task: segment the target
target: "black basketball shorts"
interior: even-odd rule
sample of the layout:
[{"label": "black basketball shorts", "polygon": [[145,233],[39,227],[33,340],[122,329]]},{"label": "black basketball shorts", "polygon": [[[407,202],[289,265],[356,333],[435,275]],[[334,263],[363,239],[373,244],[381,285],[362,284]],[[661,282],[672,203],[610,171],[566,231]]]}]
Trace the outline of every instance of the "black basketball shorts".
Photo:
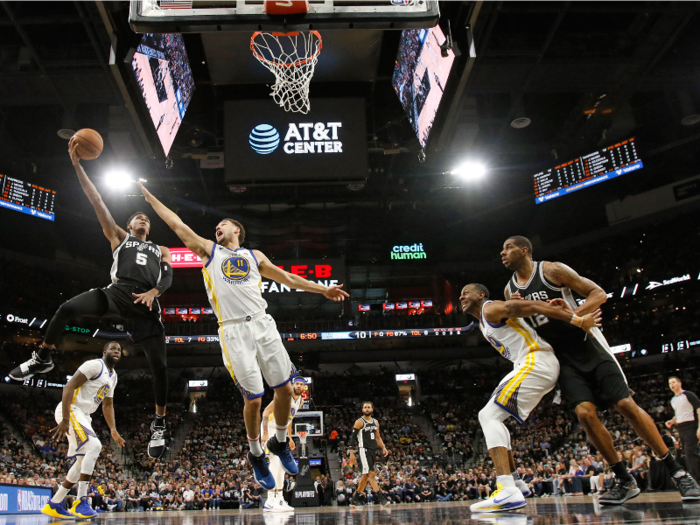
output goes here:
[{"label": "black basketball shorts", "polygon": [[361,469],[361,474],[364,475],[374,471],[375,460],[376,454],[376,450],[373,449],[359,448],[359,461]]},{"label": "black basketball shorts", "polygon": [[164,337],[165,330],[160,318],[160,306],[156,298],[153,302],[151,311],[145,304],[134,304],[135,298],[132,293],[141,293],[145,291],[140,287],[124,284],[113,284],[101,289],[107,297],[110,305],[109,314],[123,318],[126,322],[127,329],[130,333],[134,343],[150,337]]}]

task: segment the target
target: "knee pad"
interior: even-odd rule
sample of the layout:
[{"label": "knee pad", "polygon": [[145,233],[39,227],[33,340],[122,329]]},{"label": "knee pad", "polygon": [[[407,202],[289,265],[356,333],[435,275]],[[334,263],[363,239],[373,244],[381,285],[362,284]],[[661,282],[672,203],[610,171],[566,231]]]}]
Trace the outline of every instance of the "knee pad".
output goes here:
[{"label": "knee pad", "polygon": [[102,449],[102,445],[99,439],[91,436],[87,443],[83,447],[84,454],[81,467],[81,474],[92,475],[98,457]]},{"label": "knee pad", "polygon": [[479,412],[479,419],[488,449],[499,447],[504,447],[509,450],[511,449],[511,443],[510,434],[503,422],[509,417],[509,414],[491,401]]}]

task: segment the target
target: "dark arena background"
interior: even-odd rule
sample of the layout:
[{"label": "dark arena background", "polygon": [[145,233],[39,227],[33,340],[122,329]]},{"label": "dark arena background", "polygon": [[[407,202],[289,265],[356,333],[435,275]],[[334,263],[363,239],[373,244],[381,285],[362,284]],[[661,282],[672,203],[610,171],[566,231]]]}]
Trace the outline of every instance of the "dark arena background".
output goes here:
[{"label": "dark arena background", "polygon": [[[695,404],[682,426],[666,424],[679,414],[671,399],[700,389],[700,2],[522,2],[417,0],[276,2],[187,0],[0,2],[0,525],[54,523],[42,513],[71,468],[66,437],[55,437],[55,412],[67,383],[85,360],[98,359],[109,340],[121,344],[113,406],[124,448],[118,447],[99,408],[91,425],[102,446],[85,502],[100,519],[115,523],[207,524],[454,523],[555,524],[700,523],[700,501],[684,499],[661,459],[618,409],[597,411],[626,470],[642,492],[622,505],[604,505],[618,481],[570,404],[550,391],[522,424],[507,418],[515,469],[532,494],[518,510],[479,513],[470,509],[500,487],[478,415],[512,366],[481,333],[479,321],[463,310],[459,295],[467,283],[483,283],[497,302],[513,273],[501,259],[505,241],[518,234],[531,240],[534,261],[560,261],[601,288],[602,332],[634,395],[682,467],[694,477],[700,474]],[[256,482],[249,461],[242,398],[222,355],[217,309],[207,298],[200,258],[187,248],[142,196],[137,180],[203,238],[215,240],[220,220],[231,217],[245,226],[244,248],[261,251],[275,267],[325,286],[341,285],[350,296],[340,303],[263,277],[259,290],[295,368],[305,380],[302,404],[291,425],[301,472],[278,487],[287,507],[266,511],[267,492]],[[120,229],[139,210],[150,217],[149,240],[170,249],[173,283],[159,298],[167,358],[166,452],[157,460],[147,454],[154,414],[154,374],[128,318],[75,316],[66,321],[52,357],[54,368],[17,381],[9,375],[38,351],[54,314],[69,298],[112,283],[110,244],[70,162],[68,140],[83,127],[98,131],[105,143],[100,157],[80,162]],[[355,493],[363,470],[349,458],[350,438],[365,401],[371,401],[388,456],[378,454],[374,469],[380,489]],[[271,95],[275,78],[264,60],[286,73],[310,74],[308,112],[284,111]],[[279,57],[271,47],[256,59],[250,41],[257,30],[267,34],[317,31],[323,47],[297,42],[300,59]],[[297,79],[292,93],[303,101],[305,86]],[[668,386],[673,376],[683,383],[678,396]],[[262,409],[274,398],[266,382]],[[70,510],[78,484],[61,505]],[[561,362],[567,349],[552,345]],[[304,448],[298,432],[309,431]]]}]

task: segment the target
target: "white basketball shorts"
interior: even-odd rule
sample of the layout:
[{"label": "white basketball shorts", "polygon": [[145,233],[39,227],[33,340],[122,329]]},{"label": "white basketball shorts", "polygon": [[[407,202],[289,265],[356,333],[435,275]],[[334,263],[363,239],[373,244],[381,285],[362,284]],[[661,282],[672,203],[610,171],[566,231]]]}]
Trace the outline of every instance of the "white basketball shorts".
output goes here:
[{"label": "white basketball shorts", "polygon": [[[86,455],[82,451],[83,447],[91,439],[98,439],[91,425],[91,418],[79,408],[75,406],[71,406],[70,415],[70,422],[68,436],[69,447],[67,455],[68,458]],[[63,420],[62,403],[59,403],[55,411],[55,419],[58,424]]]},{"label": "white basketball shorts", "polygon": [[272,389],[281,387],[299,374],[292,363],[282,341],[273,318],[264,311],[242,319],[223,323],[219,330],[223,360],[237,387],[244,397],[249,400],[260,397],[264,394],[263,378]]},{"label": "white basketball shorts", "polygon": [[530,351],[521,361],[515,364],[514,370],[503,379],[492,395],[489,402],[497,405],[508,412],[520,422],[525,421],[531,412],[545,395],[553,389],[558,379],[560,367],[559,363],[553,352],[548,350]]}]

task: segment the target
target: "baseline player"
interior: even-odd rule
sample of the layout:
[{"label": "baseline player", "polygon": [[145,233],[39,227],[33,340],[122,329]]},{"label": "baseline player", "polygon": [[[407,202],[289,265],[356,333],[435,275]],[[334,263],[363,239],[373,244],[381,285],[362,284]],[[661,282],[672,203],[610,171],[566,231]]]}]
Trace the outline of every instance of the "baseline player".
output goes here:
[{"label": "baseline player", "polygon": [[240,222],[229,218],[223,219],[216,227],[216,243],[199,236],[174,213],[153,196],[140,182],[142,192],[157,213],[179,237],[189,249],[198,255],[203,263],[203,275],[208,296],[219,321],[219,332],[224,362],[236,385],[244,398],[244,418],[250,450],[248,456],[258,483],[267,490],[275,489],[275,481],[269,469],[260,440],[261,410],[261,398],[264,393],[263,377],[274,391],[275,434],[268,439],[267,448],[280,458],[281,466],[287,474],[296,475],[298,470],[287,441],[287,429],[293,393],[291,382],[298,374],[285,349],[273,318],[266,313],[267,304],[260,291],[262,276],[289,287],[321,294],[331,300],[342,301],[349,295],[339,285],[323,286],[277,268],[261,251],[242,248],[241,244],[245,238],[245,230]]},{"label": "baseline player", "polygon": [[511,447],[511,435],[503,422],[512,415],[521,425],[544,396],[554,388],[559,375],[559,363],[550,345],[520,318],[533,315],[546,315],[574,325],[585,331],[600,325],[600,310],[581,317],[577,316],[563,301],[552,304],[541,301],[489,301],[489,291],[483,284],[473,283],[465,286],[460,295],[462,310],[479,320],[481,331],[488,342],[504,357],[513,362],[514,368],[500,383],[487,404],[479,413],[479,419],[491,458],[497,472],[497,488],[487,500],[475,503],[470,508],[472,512],[497,512],[517,509],[526,505],[525,498],[532,493],[518,475]]},{"label": "baseline player", "polygon": [[386,498],[379,488],[374,467],[377,450],[380,448],[384,457],[387,457],[389,453],[380,435],[379,422],[373,418],[374,406],[372,402],[367,401],[362,404],[363,415],[355,423],[349,442],[349,458],[351,464],[358,464],[353,448],[357,442],[359,449],[360,463],[362,474],[360,481],[352,499],[350,506],[354,508],[361,504],[360,495],[364,490],[368,481],[374,493],[379,500],[381,506],[389,505],[390,501]]},{"label": "baseline player", "polygon": [[[620,505],[641,493],[635,480],[618,457],[612,437],[597,415],[597,411],[613,407],[623,416],[663,462],[678,487],[682,501],[700,500],[700,488],[696,482],[677,461],[664,442],[653,420],[633,399],[625,377],[606,340],[598,328],[592,328],[587,335],[567,323],[539,313],[527,319],[534,330],[552,345],[561,365],[559,384],[564,397],[573,407],[590,440],[610,466],[616,478],[615,485],[598,499],[602,505]],[[514,272],[505,289],[505,299],[565,300],[578,317],[596,311],[608,299],[604,290],[591,280],[581,276],[570,267],[559,262],[534,262],[531,242],[523,236],[512,236],[505,241],[501,255],[504,266]],[[585,300],[579,307],[573,298],[572,291],[584,296]]]},{"label": "baseline player", "polygon": [[[285,473],[279,459],[276,455],[270,453],[269,449],[265,451],[269,462],[269,468],[275,480],[275,488],[267,492],[267,500],[263,507],[263,511],[272,512],[294,512],[294,508],[287,503],[283,496],[283,489]],[[303,377],[297,376],[293,381],[293,391],[292,400],[287,429],[288,442],[291,451],[295,451],[295,444],[292,438],[293,433],[292,428],[294,418],[303,405],[304,401],[302,394],[306,382]],[[273,400],[268,405],[263,412],[262,421],[263,423],[261,443],[267,444],[269,436],[276,433],[276,424],[273,412],[275,401]]]},{"label": "baseline player", "polygon": [[[69,443],[67,459],[76,458],[65,479],[49,502],[42,508],[42,513],[52,517],[61,519],[92,518],[98,515],[88,504],[87,492],[97,459],[103,446],[91,426],[91,416],[101,404],[104,417],[118,448],[124,447],[125,441],[116,430],[113,402],[114,393],[117,383],[117,374],[114,368],[121,357],[121,346],[116,342],[109,342],[104,346],[102,359],[89,360],[81,365],[63,389],[62,398],[55,411],[55,418],[58,426],[53,429],[53,439],[59,439],[66,435]],[[67,495],[76,484],[78,485],[76,498],[70,510],[66,510],[62,504]]]},{"label": "baseline player", "polygon": [[79,142],[73,137],[69,143],[69,154],[83,191],[94,208],[105,236],[110,242],[114,261],[111,270],[112,284],[104,288],[87,291],[62,304],[50,322],[43,342],[38,351],[32,353],[32,357],[9,373],[11,378],[22,382],[35,374],[46,373],[54,368],[51,355],[69,320],[81,317],[118,317],[129,321],[133,343],[142,347],[152,372],[155,398],[155,416],[150,428],[151,436],[148,446],[148,455],[152,458],[160,458],[166,450],[164,437],[168,386],[166,349],[163,324],[160,319],[160,307],[157,298],[171,286],[173,276],[169,249],[146,240],[150,230],[150,221],[145,213],[139,212],[132,215],[127,222],[127,232],[117,225],[97,190],[80,164],[80,158],[76,151]]}]

